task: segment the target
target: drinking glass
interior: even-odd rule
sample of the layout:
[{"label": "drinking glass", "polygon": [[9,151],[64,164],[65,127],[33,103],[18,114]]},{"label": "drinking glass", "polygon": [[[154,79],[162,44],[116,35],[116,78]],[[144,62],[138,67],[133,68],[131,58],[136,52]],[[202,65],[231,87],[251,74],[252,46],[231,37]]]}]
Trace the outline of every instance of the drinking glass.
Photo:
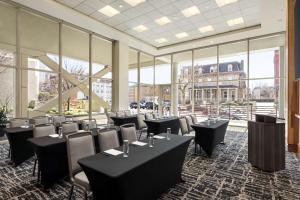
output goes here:
[{"label": "drinking glass", "polygon": [[167,135],[166,133],[167,137],[166,136],[167,140],[170,140],[171,128],[167,128]]},{"label": "drinking glass", "polygon": [[62,129],[61,125],[58,129],[58,133],[60,139],[61,138],[63,137],[62,131]]},{"label": "drinking glass", "polygon": [[128,157],[129,155],[129,141],[128,140],[124,140],[123,143],[123,157]]},{"label": "drinking glass", "polygon": [[29,127],[29,123],[27,119],[25,122],[25,127],[28,128]]},{"label": "drinking glass", "polygon": [[150,148],[151,146],[151,148],[154,147],[154,137],[153,139],[154,135],[153,133],[150,133],[148,144]]}]

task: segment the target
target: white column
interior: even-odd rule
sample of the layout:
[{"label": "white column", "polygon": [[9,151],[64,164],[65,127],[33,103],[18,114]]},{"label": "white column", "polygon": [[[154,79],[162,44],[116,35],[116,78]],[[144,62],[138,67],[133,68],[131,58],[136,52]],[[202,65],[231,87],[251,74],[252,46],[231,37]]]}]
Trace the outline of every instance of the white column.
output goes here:
[{"label": "white column", "polygon": [[229,89],[227,89],[227,101],[229,101],[229,97],[231,95],[229,93]]},{"label": "white column", "polygon": [[118,41],[114,41],[116,42],[113,42],[113,49],[112,76],[113,80],[112,81],[112,110],[115,111],[122,110],[126,110],[128,107],[128,96],[129,92],[128,87],[128,54],[129,48],[127,44],[122,43]]},{"label": "white column", "polygon": [[177,73],[178,63],[173,63],[173,59],[172,62],[172,84],[171,88],[172,88],[171,90],[172,94],[171,92],[172,102],[172,114],[175,116],[179,115],[178,114],[178,85],[176,84],[177,78]]},{"label": "white column", "polygon": [[238,88],[236,88],[235,91],[235,99],[237,102],[238,98]]},{"label": "white column", "polygon": [[212,102],[212,89],[210,89],[210,102]]}]

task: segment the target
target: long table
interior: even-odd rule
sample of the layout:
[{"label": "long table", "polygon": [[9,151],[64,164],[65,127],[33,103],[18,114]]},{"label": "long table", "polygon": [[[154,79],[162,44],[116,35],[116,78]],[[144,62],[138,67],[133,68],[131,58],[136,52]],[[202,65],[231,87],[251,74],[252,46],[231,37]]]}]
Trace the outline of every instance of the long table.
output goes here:
[{"label": "long table", "polygon": [[[109,200],[142,200],[150,200],[157,199],[161,194],[181,181],[181,176],[182,168],[187,150],[192,137],[185,137],[177,135],[170,135],[171,140],[161,139],[163,140],[155,140],[154,149],[147,146],[130,146],[130,150],[129,157],[125,158],[121,155],[117,156],[110,156],[103,154],[98,154],[79,160],[78,162],[83,169],[88,178],[93,193],[94,199]],[[165,134],[160,135],[165,136]]]},{"label": "long table", "polygon": [[156,135],[161,133],[165,133],[167,132],[167,128],[171,128],[172,135],[173,134],[177,134],[178,136],[180,126],[178,117],[167,117],[169,118],[164,118],[148,120],[144,120],[147,125],[147,134],[153,133]]},{"label": "long table", "polygon": [[224,139],[227,128],[229,121],[227,120],[220,120],[215,122],[211,121],[210,120],[209,125],[207,121],[192,125],[192,127],[195,131],[195,143],[200,145],[207,154],[210,157],[216,145],[222,142],[224,142]]},{"label": "long table", "polygon": [[[48,136],[42,136],[44,137],[30,138],[28,140],[35,152],[37,156],[38,162],[38,169],[40,172],[40,182],[43,186],[46,189],[50,187],[55,183],[61,179],[69,175],[68,162],[67,154],[66,139],[62,138],[55,138]],[[96,152],[99,152],[98,133],[97,128],[91,130],[92,134],[94,137],[94,141]],[[105,131],[105,129],[99,131]]]},{"label": "long table", "polygon": [[26,128],[14,127],[16,128],[5,128],[4,130],[8,139],[10,147],[10,158],[16,167],[17,166],[28,159],[34,155],[34,153],[30,145],[27,141],[28,138],[32,138],[33,136],[33,129],[32,127]]},{"label": "long table", "polygon": [[133,116],[116,117],[112,117],[110,118],[114,121],[114,125],[116,126],[120,126],[128,123],[133,123],[137,126],[135,127],[138,127],[137,116],[135,115],[131,115]]}]

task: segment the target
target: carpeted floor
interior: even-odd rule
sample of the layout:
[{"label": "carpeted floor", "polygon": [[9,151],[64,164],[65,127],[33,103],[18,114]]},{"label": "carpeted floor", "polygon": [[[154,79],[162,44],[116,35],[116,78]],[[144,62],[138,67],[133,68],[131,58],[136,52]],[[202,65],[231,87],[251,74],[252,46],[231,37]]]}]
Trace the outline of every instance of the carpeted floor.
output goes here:
[{"label": "carpeted floor", "polygon": [[[229,130],[226,135],[225,145],[218,145],[211,159],[206,157],[204,153],[200,156],[193,155],[193,144],[189,149],[184,166],[183,173],[183,178],[186,182],[182,183],[171,189],[161,196],[160,200],[199,199],[287,199],[289,200],[300,199],[300,158],[291,153],[286,152],[286,170],[274,173],[269,173],[263,172],[251,167],[247,161],[247,133]],[[44,192],[40,187],[36,185],[36,178],[31,176],[33,160],[28,161],[16,168],[12,167],[7,159],[8,144],[0,142],[0,199],[6,200],[9,199],[27,200],[42,199],[48,199],[59,200],[67,198],[70,187],[70,185],[66,179],[58,183],[52,188],[48,192]],[[83,199],[82,194],[80,190],[75,190],[76,199]]]}]

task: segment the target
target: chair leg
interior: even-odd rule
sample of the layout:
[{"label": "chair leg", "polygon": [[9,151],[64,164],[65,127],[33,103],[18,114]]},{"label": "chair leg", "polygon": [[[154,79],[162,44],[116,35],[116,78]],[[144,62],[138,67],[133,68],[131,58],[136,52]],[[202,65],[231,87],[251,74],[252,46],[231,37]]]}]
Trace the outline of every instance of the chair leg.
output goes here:
[{"label": "chair leg", "polygon": [[11,147],[9,147],[8,156],[9,159],[11,155]]},{"label": "chair leg", "polygon": [[88,199],[88,195],[86,190],[84,193],[84,199],[87,200]]},{"label": "chair leg", "polygon": [[71,200],[72,198],[74,186],[73,184],[69,193],[69,198],[67,199]]},{"label": "chair leg", "polygon": [[36,165],[37,163],[37,159],[35,159],[34,164],[33,170],[33,174],[31,175],[35,176]]},{"label": "chair leg", "polygon": [[141,130],[140,133],[138,140],[140,140],[141,136],[143,132]]}]

